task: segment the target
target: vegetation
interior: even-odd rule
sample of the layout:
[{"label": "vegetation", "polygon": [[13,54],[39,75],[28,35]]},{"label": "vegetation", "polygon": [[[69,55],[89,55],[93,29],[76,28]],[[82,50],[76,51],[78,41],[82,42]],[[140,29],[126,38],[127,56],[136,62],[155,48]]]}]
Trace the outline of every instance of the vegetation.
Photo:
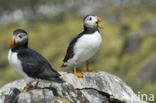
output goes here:
[{"label": "vegetation", "polygon": [[[103,38],[103,42],[100,49],[96,55],[90,60],[91,69],[100,70],[114,74],[122,78],[129,85],[134,89],[136,93],[139,91],[142,93],[154,93],[156,97],[156,82],[150,83],[146,83],[146,81],[140,84],[137,80],[137,76],[139,72],[148,62],[156,53],[155,51],[156,39],[155,41],[156,33],[156,29],[155,31],[156,26],[155,19],[156,13],[152,8],[131,6],[129,7],[114,7],[108,8],[107,14],[105,14],[105,21],[101,25],[105,28],[102,30],[100,30]],[[9,40],[11,39],[12,32],[14,29],[21,28],[25,29],[29,34],[29,47],[34,49],[42,54],[51,63],[53,67],[59,71],[73,71],[73,67],[60,68],[63,59],[68,45],[71,39],[83,30],[83,22],[82,24],[83,17],[77,17],[67,13],[53,17],[47,19],[49,20],[34,20],[24,25],[18,24],[0,25],[0,31],[1,35],[0,42],[0,85],[2,85],[8,82],[21,78],[21,76],[16,73],[14,69],[9,65],[7,60]],[[138,43],[132,46],[140,45],[132,51],[128,48],[129,46],[129,39],[134,36],[139,36]],[[79,66],[79,71],[85,71],[85,64]],[[111,19],[111,17],[115,17],[115,19]],[[134,42],[132,41],[130,44]]]}]

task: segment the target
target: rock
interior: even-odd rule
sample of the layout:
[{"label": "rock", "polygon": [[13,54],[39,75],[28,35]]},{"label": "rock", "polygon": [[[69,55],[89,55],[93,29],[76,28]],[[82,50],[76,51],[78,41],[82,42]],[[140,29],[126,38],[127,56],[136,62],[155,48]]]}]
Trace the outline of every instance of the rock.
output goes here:
[{"label": "rock", "polygon": [[123,81],[116,76],[108,73],[103,72],[89,73],[84,72],[84,76],[83,78],[79,78],[74,75],[71,73],[63,72],[59,72],[62,74],[62,78],[67,82],[63,83],[58,83],[46,81],[41,81],[38,86],[38,88],[23,94],[17,99],[19,100],[15,100],[16,95],[23,89],[26,83],[23,79],[14,81],[3,86],[0,90],[0,103],[146,103],[144,102],[139,100],[136,95],[132,90],[131,88],[126,85]]},{"label": "rock", "polygon": [[124,53],[134,53],[138,50],[140,49],[142,41],[140,34],[140,31],[136,31],[132,36],[128,37],[125,43],[124,48]]},{"label": "rock", "polygon": [[152,83],[156,82],[156,68],[155,70],[156,66],[156,62],[155,64],[156,59],[156,55],[154,56],[153,56],[143,68],[142,67],[137,76],[137,77],[140,82],[146,82],[144,81],[151,83]]},{"label": "rock", "polygon": [[148,20],[143,21],[142,25],[141,25],[143,29],[144,30],[146,35],[148,36],[156,34],[155,33],[155,28],[152,23],[152,20],[150,19]]}]

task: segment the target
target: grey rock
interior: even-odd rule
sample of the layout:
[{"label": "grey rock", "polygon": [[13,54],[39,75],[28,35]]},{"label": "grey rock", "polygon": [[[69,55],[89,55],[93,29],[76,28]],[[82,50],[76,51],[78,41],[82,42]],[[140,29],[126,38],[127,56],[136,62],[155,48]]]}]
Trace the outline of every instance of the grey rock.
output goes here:
[{"label": "grey rock", "polygon": [[146,35],[148,36],[156,34],[155,33],[155,29],[152,23],[152,20],[150,18],[149,20],[145,20],[142,24],[143,30],[144,30]]},{"label": "grey rock", "polygon": [[132,89],[125,84],[121,79],[114,75],[104,72],[88,73],[84,73],[84,77],[83,78],[79,78],[74,75],[71,73],[64,72],[60,72],[62,76],[62,78],[67,82],[63,83],[58,83],[47,81],[42,81],[39,83],[38,88],[23,94],[17,99],[19,100],[15,100],[16,95],[21,91],[22,91],[26,83],[23,79],[14,81],[3,86],[0,90],[0,103],[146,103],[137,98],[136,94],[132,91]]},{"label": "grey rock", "polygon": [[156,59],[156,55],[152,57],[142,69],[141,67],[141,70],[139,72],[137,76],[138,80],[142,83],[143,81],[143,83],[147,82],[152,83],[156,82],[156,68],[155,70],[156,66],[156,62],[155,64]]},{"label": "grey rock", "polygon": [[140,31],[138,31],[134,32],[134,34],[132,36],[128,37],[125,43],[124,48],[124,53],[133,53],[140,49],[142,41],[141,37],[140,33],[141,35]]}]

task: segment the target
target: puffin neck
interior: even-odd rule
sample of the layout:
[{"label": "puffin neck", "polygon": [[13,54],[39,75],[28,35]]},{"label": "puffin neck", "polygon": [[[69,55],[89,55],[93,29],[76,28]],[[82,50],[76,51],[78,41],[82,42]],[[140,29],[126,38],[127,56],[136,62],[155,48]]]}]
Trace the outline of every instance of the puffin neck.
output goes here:
[{"label": "puffin neck", "polygon": [[11,49],[13,52],[16,52],[21,50],[24,49],[28,48],[28,42],[23,45],[18,45]]},{"label": "puffin neck", "polygon": [[98,28],[91,28],[84,26],[84,32],[87,34],[92,34],[97,31],[99,31]]}]

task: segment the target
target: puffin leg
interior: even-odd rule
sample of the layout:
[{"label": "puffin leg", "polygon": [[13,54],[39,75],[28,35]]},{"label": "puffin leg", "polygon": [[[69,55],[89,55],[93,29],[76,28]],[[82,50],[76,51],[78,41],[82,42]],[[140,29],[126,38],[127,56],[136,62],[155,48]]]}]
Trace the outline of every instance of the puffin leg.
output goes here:
[{"label": "puffin leg", "polygon": [[31,90],[36,89],[39,82],[38,80],[32,88],[31,89],[27,83],[26,86],[25,86],[23,91],[17,95],[15,99],[17,100],[19,97],[21,95]]},{"label": "puffin leg", "polygon": [[96,72],[94,70],[90,70],[88,61],[86,61],[86,71],[89,72]]},{"label": "puffin leg", "polygon": [[39,81],[37,81],[33,87],[29,89],[31,90],[36,89],[39,83]]},{"label": "puffin leg", "polygon": [[25,86],[23,91],[20,91],[22,92],[18,94],[15,99],[16,101],[19,97],[19,96],[31,90],[30,89],[30,88],[28,84],[25,85],[27,86]]},{"label": "puffin leg", "polygon": [[74,75],[76,75],[78,77],[83,77],[83,73],[77,73],[76,70],[76,65],[74,65]]}]

